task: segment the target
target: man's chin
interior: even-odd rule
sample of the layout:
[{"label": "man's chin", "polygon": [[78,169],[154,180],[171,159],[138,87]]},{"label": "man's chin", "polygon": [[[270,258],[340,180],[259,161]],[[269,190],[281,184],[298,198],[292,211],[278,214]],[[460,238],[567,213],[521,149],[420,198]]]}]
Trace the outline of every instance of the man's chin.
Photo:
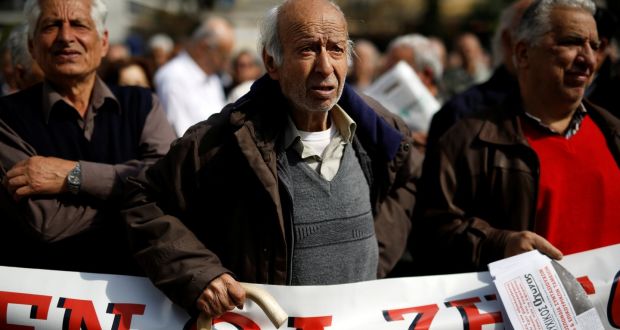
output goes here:
[{"label": "man's chin", "polygon": [[331,110],[336,104],[338,102],[331,102],[325,105],[321,105],[316,107],[314,107],[309,111],[316,112],[327,112]]}]

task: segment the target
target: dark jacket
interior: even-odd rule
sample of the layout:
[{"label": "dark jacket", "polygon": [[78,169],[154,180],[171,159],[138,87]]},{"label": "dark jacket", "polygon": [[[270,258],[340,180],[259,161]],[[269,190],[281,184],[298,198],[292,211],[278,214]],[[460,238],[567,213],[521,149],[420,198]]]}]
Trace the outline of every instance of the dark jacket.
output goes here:
[{"label": "dark jacket", "polygon": [[519,88],[516,78],[508,71],[503,64],[496,69],[491,77],[485,82],[471,87],[462,93],[455,96],[445,103],[438,112],[434,114],[428,132],[426,150],[433,149],[442,135],[459,120],[473,114],[501,104],[508,95]]},{"label": "dark jacket", "polygon": [[[477,271],[486,270],[487,263],[503,258],[508,231],[534,230],[539,174],[539,161],[535,152],[527,143],[518,119],[522,111],[517,97],[509,97],[502,106],[477,114],[458,123],[442,136],[437,149],[426,156],[417,213],[421,213],[424,219],[414,224],[414,232],[424,234],[416,237],[413,251],[429,272],[438,273]],[[590,116],[606,137],[607,144],[618,164],[620,164],[620,121],[605,110],[584,101]]]},{"label": "dark jacket", "polygon": [[[286,172],[283,149],[280,140],[285,129],[289,107],[280,91],[278,83],[265,76],[257,81],[247,95],[191,129],[172,148],[168,155],[146,172],[145,178],[135,183],[129,198],[130,208],[125,211],[137,259],[155,284],[175,302],[188,309],[193,309],[195,300],[210,281],[225,272],[232,272],[238,280],[257,283],[290,284],[291,228],[292,208],[289,188],[280,175]],[[371,199],[380,254],[378,276],[383,277],[394,265],[405,250],[416,193],[415,181],[418,176],[422,157],[414,150],[405,124],[370,99],[372,109],[347,85],[338,104],[358,123],[353,145],[371,189]]]}]

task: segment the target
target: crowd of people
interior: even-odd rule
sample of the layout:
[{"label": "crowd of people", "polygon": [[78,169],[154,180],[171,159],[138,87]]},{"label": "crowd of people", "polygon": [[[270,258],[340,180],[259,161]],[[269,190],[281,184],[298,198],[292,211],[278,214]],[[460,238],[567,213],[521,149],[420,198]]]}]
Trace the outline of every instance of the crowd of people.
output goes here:
[{"label": "crowd of people", "polygon": [[[14,28],[5,48],[3,94],[0,100],[0,207],[5,222],[0,235],[0,265],[88,272],[146,275],[171,299],[190,312],[216,316],[243,304],[246,296],[238,281],[287,285],[323,285],[363,281],[386,277],[482,271],[490,262],[535,249],[557,260],[568,254],[620,243],[620,115],[616,93],[620,88],[615,40],[618,22],[613,14],[589,0],[516,0],[501,12],[489,56],[474,33],[458,34],[450,53],[440,38],[414,33],[393,38],[383,54],[369,39],[350,40],[345,14],[330,0],[286,0],[271,10],[260,25],[259,51],[235,48],[234,28],[225,17],[210,16],[179,46],[163,33],[151,37],[146,57],[133,56],[127,46],[109,43],[104,1],[26,0],[24,25]],[[427,124],[411,123],[364,92],[401,63],[406,64],[441,107]]]}]

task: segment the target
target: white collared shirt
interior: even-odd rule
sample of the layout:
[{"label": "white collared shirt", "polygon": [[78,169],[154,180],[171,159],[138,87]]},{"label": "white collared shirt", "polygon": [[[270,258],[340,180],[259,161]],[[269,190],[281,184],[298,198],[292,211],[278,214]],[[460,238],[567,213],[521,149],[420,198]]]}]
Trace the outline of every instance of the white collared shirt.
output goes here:
[{"label": "white collared shirt", "polygon": [[[322,177],[328,181],[332,180],[338,172],[343,155],[345,145],[351,143],[356,129],[356,124],[337,103],[330,111],[331,126],[327,131],[310,133],[306,132],[300,132],[295,126],[291,118],[289,116],[289,124],[285,136],[285,144],[287,148],[292,146],[308,166],[319,173]],[[320,142],[315,143],[307,140],[315,138],[321,139],[325,135],[330,139],[326,146]]]},{"label": "white collared shirt", "polygon": [[177,56],[158,70],[155,76],[155,81],[157,92],[167,116],[168,120],[174,128],[178,136],[182,136],[185,131],[191,126],[206,119],[211,115],[219,112],[226,104],[225,97],[220,78],[216,75],[207,75],[190,56],[187,52],[183,51]]}]

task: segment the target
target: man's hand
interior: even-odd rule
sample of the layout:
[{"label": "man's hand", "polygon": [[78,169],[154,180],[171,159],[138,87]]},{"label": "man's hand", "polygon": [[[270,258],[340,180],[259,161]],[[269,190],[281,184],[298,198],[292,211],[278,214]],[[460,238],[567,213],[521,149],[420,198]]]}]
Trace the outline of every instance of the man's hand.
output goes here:
[{"label": "man's hand", "polygon": [[243,288],[231,275],[224,273],[210,282],[209,284],[197,300],[196,305],[198,309],[210,317],[215,318],[235,308],[235,307],[242,308],[246,298],[246,294]]},{"label": "man's hand", "polygon": [[16,200],[32,195],[45,194],[58,194],[67,190],[66,183],[67,174],[75,167],[76,162],[53,157],[49,157],[33,156],[26,160],[21,161],[14,165],[7,173],[6,180],[4,183],[7,188],[13,195]]},{"label": "man's hand", "polygon": [[562,257],[562,253],[543,237],[530,231],[523,231],[519,232],[514,232],[509,234],[507,244],[505,250],[505,258],[536,249],[542,253],[550,257],[550,258],[560,260]]}]

